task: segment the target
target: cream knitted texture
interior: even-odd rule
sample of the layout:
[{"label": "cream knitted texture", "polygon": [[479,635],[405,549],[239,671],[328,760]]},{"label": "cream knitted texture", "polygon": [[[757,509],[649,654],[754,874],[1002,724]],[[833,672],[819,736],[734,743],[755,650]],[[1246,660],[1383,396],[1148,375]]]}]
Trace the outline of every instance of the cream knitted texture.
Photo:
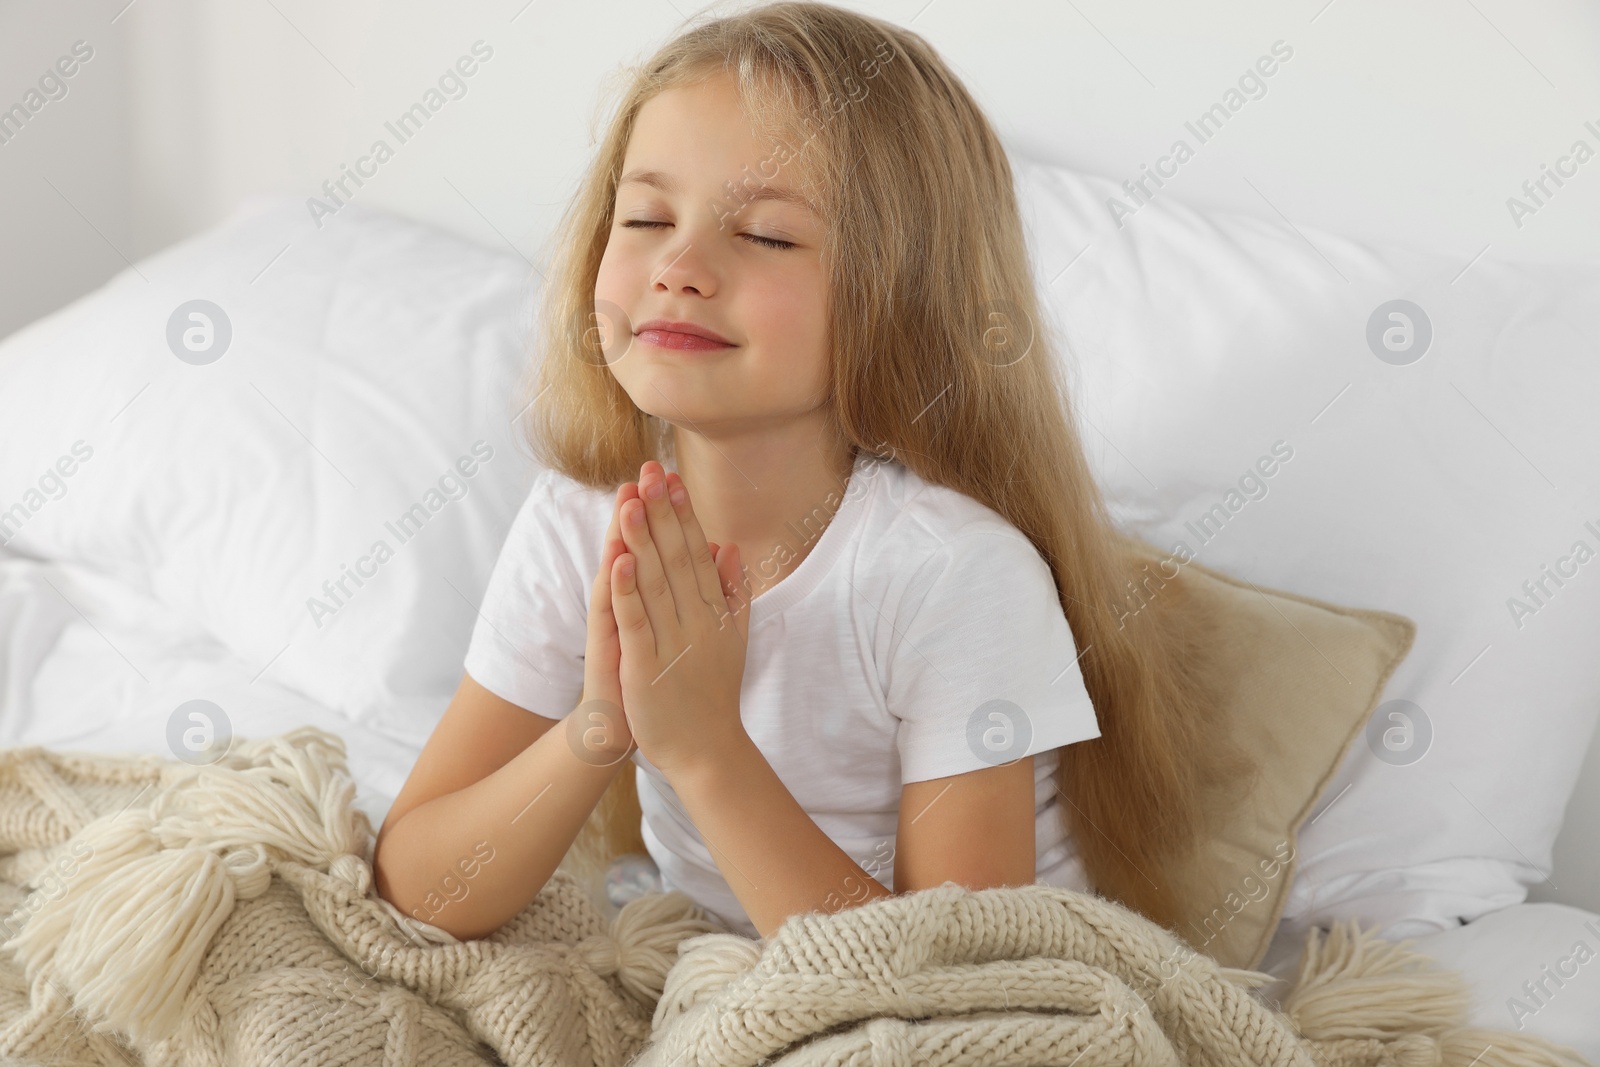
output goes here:
[{"label": "cream knitted texture", "polygon": [[309,726],[261,741],[235,740],[226,758],[205,768],[147,756],[98,756],[31,748],[0,750],[0,854],[0,938],[0,1063],[42,1065],[171,1065],[175,1067],[292,1067],[510,1064],[514,1067],[620,1067],[648,1040],[650,1012],[684,937],[719,929],[681,892],[630,902],[609,926],[573,874],[559,870],[531,905],[493,936],[465,942],[400,914],[372,888],[370,821],[354,805],[342,738]]},{"label": "cream knitted texture", "polygon": [[1044,885],[971,891],[949,882],[917,893],[878,899],[843,913],[794,915],[762,945],[728,933],[705,934],[685,941],[654,1012],[655,1040],[633,1067],[696,1067],[779,1064],[783,1067],[956,1067],[1179,1065],[1186,1067],[1585,1067],[1572,1050],[1517,1032],[1463,1028],[1466,992],[1460,975],[1350,924],[1334,927],[1325,943],[1313,928],[1282,1014],[1255,998],[1251,990],[1273,980],[1265,973],[1221,967],[1135,912],[1099,897]]},{"label": "cream knitted texture", "polygon": [[226,758],[205,768],[144,756],[91,756],[33,748],[0,750],[0,938],[0,1064],[286,1067],[505,1064],[517,1067],[689,1067],[694,1064],[862,1065],[1294,1065],[1298,1067],[1586,1067],[1576,1055],[1522,1033],[1462,1029],[1465,993],[1455,973],[1416,970],[1423,958],[1355,929],[1313,932],[1281,1013],[1251,993],[1270,976],[1222,968],[1135,913],[1095,896],[1040,885],[970,892],[952,883],[838,912],[797,915],[760,943],[725,932],[681,893],[651,894],[627,904],[609,925],[577,878],[561,869],[528,908],[489,938],[465,942],[401,914],[373,891],[370,824],[353,802],[342,739],[308,726],[259,741],[236,740]]}]

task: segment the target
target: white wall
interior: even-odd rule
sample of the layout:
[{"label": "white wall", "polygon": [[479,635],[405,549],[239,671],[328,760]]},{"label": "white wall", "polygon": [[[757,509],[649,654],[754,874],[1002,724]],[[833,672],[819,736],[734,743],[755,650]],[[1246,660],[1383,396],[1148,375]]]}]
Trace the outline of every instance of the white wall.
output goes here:
[{"label": "white wall", "polygon": [[0,127],[8,137],[0,147],[0,281],[0,336],[98,285],[147,249],[135,249],[131,236],[136,191],[125,178],[130,154],[128,91],[130,78],[127,47],[120,45],[126,29],[60,6],[40,3],[0,4],[0,110],[10,110],[81,39],[94,54],[64,81],[65,95],[44,104],[19,132],[13,123]]},{"label": "white wall", "polygon": [[[313,196],[385,135],[383,123],[411,105],[480,38],[494,53],[443,108],[354,194],[362,203],[393,208],[535,259],[587,155],[599,86],[623,62],[639,59],[693,11],[684,0],[615,0],[590,6],[546,0],[474,0],[450,5],[359,0],[330,6],[306,0],[110,0],[68,6],[32,0],[0,4],[0,108],[10,108],[79,39],[95,54],[0,152],[0,337],[68,302],[141,257],[219,221],[247,195],[284,189]],[[1581,138],[1600,148],[1600,5],[1579,0],[1421,0],[1401,5],[1370,0],[1074,1],[887,0],[850,6],[908,25],[928,38],[961,72],[1010,142],[1043,157],[1120,179],[1136,177],[1278,39],[1295,54],[1163,190],[1161,195],[1289,223],[1446,251],[1460,259],[1594,259],[1600,228],[1600,158],[1590,160],[1518,228],[1505,203]],[[1556,885],[1600,887],[1600,737],[1556,851]],[[1533,896],[1600,907],[1592,892],[1540,887]]]},{"label": "white wall", "polygon": [[[96,54],[0,153],[0,248],[0,337],[98,284],[124,265],[223,218],[245,195],[274,189],[314,193],[383,134],[383,121],[413,103],[478,38],[496,51],[454,99],[357,194],[365,202],[397,208],[533,257],[584,160],[599,82],[622,62],[639,58],[695,10],[681,0],[612,0],[602,6],[504,0],[444,4],[281,0],[111,0],[67,6],[32,0],[0,5],[0,107],[10,107],[79,38]],[[1600,147],[1584,120],[1600,125],[1600,5],[1579,0],[1422,0],[1404,5],[1346,0],[1078,3],[898,0],[850,5],[912,26],[951,59],[1012,142],[1046,158],[1122,179],[1137,177],[1277,39],[1295,54],[1163,190],[1162,195],[1367,237],[1442,249],[1460,257],[1559,259],[1592,255],[1600,224],[1600,158],[1590,162],[1518,229],[1505,202],[1582,137]]]}]

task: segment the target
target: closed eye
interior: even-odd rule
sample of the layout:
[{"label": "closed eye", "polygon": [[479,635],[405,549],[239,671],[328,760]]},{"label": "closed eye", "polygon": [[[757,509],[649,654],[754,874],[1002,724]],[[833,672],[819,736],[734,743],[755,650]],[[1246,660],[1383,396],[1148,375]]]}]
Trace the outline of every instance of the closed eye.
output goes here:
[{"label": "closed eye", "polygon": [[[794,247],[793,243],[752,234],[741,234],[740,236],[767,247],[782,249]],[[670,224],[659,221],[651,220],[625,220],[620,225],[625,228],[639,227],[646,228],[665,226]]]}]

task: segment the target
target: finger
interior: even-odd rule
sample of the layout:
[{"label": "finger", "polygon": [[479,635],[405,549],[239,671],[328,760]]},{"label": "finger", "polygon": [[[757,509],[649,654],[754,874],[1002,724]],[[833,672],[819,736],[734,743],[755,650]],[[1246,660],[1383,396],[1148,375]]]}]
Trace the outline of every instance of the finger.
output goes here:
[{"label": "finger", "polygon": [[[620,541],[622,537],[621,524],[621,510],[624,504],[629,500],[638,498],[638,489],[636,483],[627,482],[618,486],[614,499],[610,522],[602,540],[603,547],[610,544],[614,540]],[[609,583],[609,572],[607,576]]]},{"label": "finger", "polygon": [[611,580],[612,566],[617,556],[625,550],[625,545],[618,538],[610,538],[604,544],[601,557],[592,586],[591,597],[591,613],[601,617],[609,616],[611,609]]},{"label": "finger", "polygon": [[615,536],[615,508],[614,506],[612,528],[608,528],[602,539],[602,549],[601,558],[591,585],[590,615],[610,614],[610,565],[615,554],[610,550]]},{"label": "finger", "polygon": [[637,486],[630,482],[619,486],[615,497],[611,520],[602,542],[602,555],[592,588],[591,610],[610,618],[611,614],[611,578],[612,566],[617,555],[627,550],[621,538],[620,527],[620,509],[625,500],[637,498]]},{"label": "finger", "polygon": [[637,660],[641,657],[647,662],[652,662],[655,655],[654,631],[640,594],[636,558],[630,553],[621,553],[614,564],[612,575],[612,604],[617,626],[617,631],[623,654]]},{"label": "finger", "polygon": [[[706,538],[693,508],[693,502],[680,476],[673,472],[668,475],[668,498],[678,518],[689,556],[692,562],[696,583],[701,598],[706,604],[721,607],[721,584],[717,572],[715,551]],[[681,500],[673,500],[674,495],[680,496]]]},{"label": "finger", "polygon": [[674,598],[674,609],[680,623],[687,623],[691,617],[690,611],[703,610],[698,604],[707,602],[701,589],[696,567],[675,508],[668,494],[669,489],[665,468],[656,461],[647,461],[641,469],[640,488],[645,500],[650,534]]},{"label": "finger", "polygon": [[594,685],[596,690],[588,695],[593,698],[616,699],[614,687],[617,680],[613,672],[619,670],[621,649],[613,604],[612,572],[616,558],[626,549],[620,539],[613,539],[604,549],[593,586],[588,621],[588,643],[586,647],[585,686]]},{"label": "finger", "polygon": [[[614,496],[613,508],[609,524],[602,541],[603,550],[611,545],[613,541],[621,542],[621,508],[626,501],[637,498],[637,486],[632,481],[619,486]],[[600,571],[605,572],[608,588],[610,580],[608,561],[602,560]],[[624,545],[622,551],[626,550]]]},{"label": "finger", "polygon": [[630,500],[622,507],[622,522],[623,538],[636,567],[632,581],[654,634],[663,634],[678,628],[677,610],[673,594],[649,530],[644,501]]},{"label": "finger", "polygon": [[637,488],[634,482],[626,482],[619,486],[614,496],[613,508],[609,525],[604,537],[603,544],[620,537],[620,508],[626,500],[634,498],[637,494]]}]

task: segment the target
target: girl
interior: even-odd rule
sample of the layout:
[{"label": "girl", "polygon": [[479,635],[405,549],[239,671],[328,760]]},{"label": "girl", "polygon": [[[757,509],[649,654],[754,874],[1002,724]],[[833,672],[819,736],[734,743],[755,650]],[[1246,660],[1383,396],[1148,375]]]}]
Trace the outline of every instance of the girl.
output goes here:
[{"label": "girl", "polygon": [[[465,938],[492,933],[532,901],[585,826],[600,822],[608,845],[639,839],[663,875],[732,930],[763,938],[794,913],[839,909],[952,880],[972,888],[1040,882],[1102,893],[1170,927],[1178,914],[1161,869],[1196,845],[1247,778],[1248,762],[1215,721],[1200,668],[1210,633],[1171,583],[1145,612],[1120,608],[1140,559],[1112,525],[1088,467],[1037,302],[1006,153],[972,97],[921,37],[893,25],[821,3],[775,3],[698,27],[670,42],[637,72],[556,237],[559,255],[544,284],[543,357],[529,383],[530,440],[544,468],[515,520],[488,586],[458,691],[381,828],[375,858],[379,894],[407,913]],[[621,827],[614,777],[631,761],[643,825]]]}]

